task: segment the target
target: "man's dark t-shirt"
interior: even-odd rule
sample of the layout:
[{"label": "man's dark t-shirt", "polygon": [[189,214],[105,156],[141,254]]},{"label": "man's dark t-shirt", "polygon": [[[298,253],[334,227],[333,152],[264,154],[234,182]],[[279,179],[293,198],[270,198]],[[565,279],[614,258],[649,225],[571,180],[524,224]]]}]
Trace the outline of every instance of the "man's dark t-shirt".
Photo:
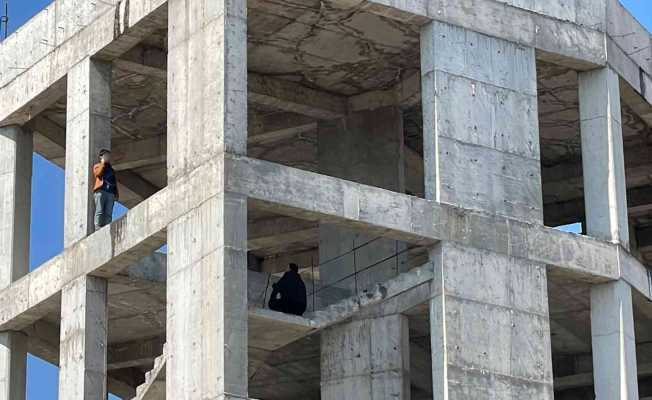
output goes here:
[{"label": "man's dark t-shirt", "polygon": [[111,165],[107,163],[104,169],[102,175],[102,179],[103,183],[100,190],[117,195],[117,183],[115,173]]},{"label": "man's dark t-shirt", "polygon": [[[269,303],[270,309],[290,314],[299,315],[303,315],[306,310],[307,302],[306,287],[299,274],[291,270],[285,273],[281,279],[275,285]],[[275,299],[280,292],[281,298]]]}]

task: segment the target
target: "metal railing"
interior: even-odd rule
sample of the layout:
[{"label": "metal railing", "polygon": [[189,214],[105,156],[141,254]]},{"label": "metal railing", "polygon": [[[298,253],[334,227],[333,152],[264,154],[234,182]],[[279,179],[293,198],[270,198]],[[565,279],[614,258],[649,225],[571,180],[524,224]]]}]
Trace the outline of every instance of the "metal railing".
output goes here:
[{"label": "metal railing", "polygon": [[[316,311],[316,299],[318,294],[329,289],[339,288],[345,290],[337,285],[349,279],[354,279],[353,288],[355,296],[359,296],[360,292],[359,276],[364,273],[382,265],[393,259],[396,259],[394,276],[400,275],[399,257],[418,247],[419,246],[407,246],[403,249],[399,250],[399,241],[395,241],[395,249],[394,253],[361,268],[359,268],[358,261],[356,254],[359,250],[364,249],[384,237],[377,237],[356,246],[355,241],[351,249],[326,260],[316,265],[313,261],[310,266],[299,266],[304,268],[310,268],[312,284],[312,290],[306,295],[312,298],[312,311]],[[317,288],[317,280],[315,280],[315,268],[321,268],[336,261],[340,260],[349,255],[353,256],[352,267],[353,272],[342,277],[328,284]],[[263,296],[263,308],[267,307],[267,294],[271,280],[272,274],[268,274],[267,281]]]}]

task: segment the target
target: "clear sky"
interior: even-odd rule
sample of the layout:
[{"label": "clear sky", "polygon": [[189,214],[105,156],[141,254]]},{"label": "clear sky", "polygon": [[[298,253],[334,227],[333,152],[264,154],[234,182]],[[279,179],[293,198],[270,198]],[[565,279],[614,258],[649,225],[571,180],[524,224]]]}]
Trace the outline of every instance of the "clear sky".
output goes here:
[{"label": "clear sky", "polygon": [[[34,156],[32,203],[32,211],[30,267],[33,268],[61,252],[63,244],[63,171],[39,156]],[[57,367],[30,356],[28,360],[28,400],[57,400]],[[12,32],[50,3],[50,0],[9,0],[10,14],[9,32]],[[650,32],[652,30],[652,0],[620,0]],[[124,208],[116,208],[116,214],[124,213]]]}]

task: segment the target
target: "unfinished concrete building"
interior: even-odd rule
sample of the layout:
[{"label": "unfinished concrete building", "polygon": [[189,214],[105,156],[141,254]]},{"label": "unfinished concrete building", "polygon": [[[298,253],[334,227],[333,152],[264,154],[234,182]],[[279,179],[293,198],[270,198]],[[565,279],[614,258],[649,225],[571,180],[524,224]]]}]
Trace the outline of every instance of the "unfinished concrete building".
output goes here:
[{"label": "unfinished concrete building", "polygon": [[[26,352],[60,366],[59,400],[105,399],[109,391],[124,399],[448,399],[627,400],[652,398],[652,238],[652,55],[650,34],[615,0],[57,0],[0,44],[0,400],[25,400]],[[28,272],[32,156],[34,152],[65,169],[64,251],[32,272]],[[93,233],[90,169],[99,148],[111,148],[127,214]],[[290,261],[299,264],[308,290],[308,312],[300,318],[267,309],[270,288]],[[583,234],[566,233],[554,227],[581,222]]]}]

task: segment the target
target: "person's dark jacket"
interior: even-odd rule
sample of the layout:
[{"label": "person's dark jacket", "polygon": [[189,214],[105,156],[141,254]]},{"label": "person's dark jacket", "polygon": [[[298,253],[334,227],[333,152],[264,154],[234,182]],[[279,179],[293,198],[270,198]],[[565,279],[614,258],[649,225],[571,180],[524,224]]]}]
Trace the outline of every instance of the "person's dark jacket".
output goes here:
[{"label": "person's dark jacket", "polygon": [[[300,275],[296,272],[291,270],[286,272],[280,280],[275,284],[270,301],[270,308],[274,309],[281,308],[277,311],[297,315],[302,315],[305,313],[307,306],[307,297],[305,285]],[[275,301],[277,293],[281,293],[281,298],[279,301]]]},{"label": "person's dark jacket", "polygon": [[102,190],[114,194],[117,200],[119,197],[119,195],[115,173],[110,163],[98,163],[93,166],[93,174],[95,178],[95,182],[93,186],[93,193]]}]

